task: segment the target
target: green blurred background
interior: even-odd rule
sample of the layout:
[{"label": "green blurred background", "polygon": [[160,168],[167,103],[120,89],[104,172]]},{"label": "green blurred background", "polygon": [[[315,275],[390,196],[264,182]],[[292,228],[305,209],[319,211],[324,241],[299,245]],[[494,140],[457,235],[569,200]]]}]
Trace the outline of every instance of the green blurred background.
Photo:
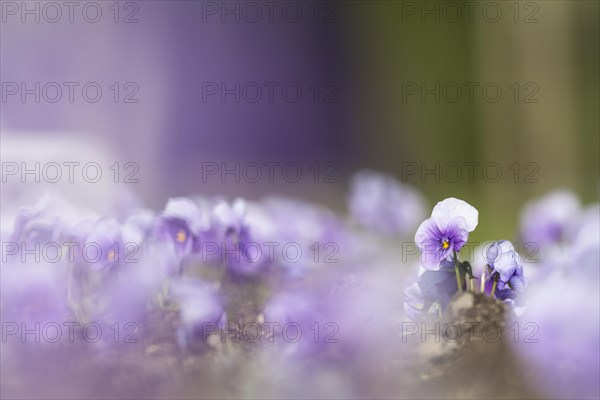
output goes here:
[{"label": "green blurred background", "polygon": [[[343,2],[344,11],[351,11],[353,56],[351,76],[358,75],[352,111],[361,118],[353,133],[357,147],[365,150],[365,158],[361,164],[393,172],[400,180],[407,171],[405,162],[425,163],[430,169],[436,164],[474,162],[500,164],[503,176],[497,183],[486,182],[476,167],[474,183],[466,177],[467,167],[462,168],[463,177],[454,183],[443,178],[436,182],[433,176],[409,175],[406,180],[422,189],[433,202],[451,196],[461,197],[477,206],[481,213],[480,224],[473,237],[474,241],[500,237],[514,237],[520,208],[527,200],[556,187],[572,188],[586,203],[598,200],[599,168],[599,1],[477,2],[470,22],[464,2],[451,2],[461,7],[462,17],[455,23],[456,9],[444,2]],[[463,86],[462,97],[454,103],[445,100],[455,98],[455,92],[448,92],[436,103],[433,95],[427,95],[424,102],[406,93],[406,82],[425,82],[428,88],[453,82]],[[504,92],[497,102],[485,101],[480,90],[486,82],[497,82]],[[463,82],[479,82],[471,104],[468,99]],[[518,99],[509,87],[515,82],[519,83]],[[502,17],[495,18],[495,9],[501,9]],[[527,97],[536,87],[540,90],[531,97]],[[519,175],[515,177],[515,162],[519,167]],[[423,6],[431,12],[423,16]],[[454,172],[449,170],[447,176],[454,177]],[[532,177],[538,182],[525,182]],[[537,98],[535,103],[524,102]],[[524,86],[531,81],[535,86]]]}]

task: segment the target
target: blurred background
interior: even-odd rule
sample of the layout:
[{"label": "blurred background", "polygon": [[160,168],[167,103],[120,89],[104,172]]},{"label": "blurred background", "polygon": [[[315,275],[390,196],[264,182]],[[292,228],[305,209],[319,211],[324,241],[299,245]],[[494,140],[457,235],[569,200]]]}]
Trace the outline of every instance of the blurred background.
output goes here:
[{"label": "blurred background", "polygon": [[[572,188],[587,202],[597,199],[599,156],[599,46],[598,1],[478,2],[475,7],[460,2],[374,1],[250,3],[238,2],[156,1],[78,3],[70,10],[58,2],[2,2],[0,74],[2,83],[1,128],[2,162],[97,160],[106,175],[116,161],[124,175],[126,162],[135,162],[137,183],[80,184],[85,190],[60,189],[101,208],[119,194],[130,191],[142,204],[159,209],[170,196],[214,193],[252,198],[272,193],[298,195],[343,210],[348,177],[364,166],[393,173],[397,178],[419,187],[433,201],[454,195],[475,204],[487,219],[474,234],[474,240],[514,234],[519,207],[528,199],[556,187]],[[221,167],[234,168],[237,161],[242,169],[253,163],[298,163],[303,177],[294,183],[281,178],[281,166],[276,167],[273,183],[266,178],[267,167],[258,183],[231,175],[220,178]],[[3,208],[28,190],[11,175],[3,185]],[[71,100],[66,82],[75,82]],[[215,176],[206,174],[216,164],[219,170]],[[103,93],[97,100],[94,93],[98,86]]]}]

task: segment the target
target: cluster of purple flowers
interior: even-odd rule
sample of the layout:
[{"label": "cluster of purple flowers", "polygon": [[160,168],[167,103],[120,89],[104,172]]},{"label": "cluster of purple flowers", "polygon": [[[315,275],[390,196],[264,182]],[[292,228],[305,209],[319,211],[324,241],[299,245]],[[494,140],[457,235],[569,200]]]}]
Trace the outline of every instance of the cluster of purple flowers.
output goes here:
[{"label": "cluster of purple flowers", "polygon": [[[386,176],[370,171],[363,171],[356,175],[348,201],[350,216],[346,218],[326,208],[300,200],[281,197],[269,197],[259,201],[199,197],[170,199],[161,212],[138,208],[123,216],[101,216],[86,210],[80,210],[61,200],[47,197],[31,208],[23,208],[14,219],[13,228],[3,230],[3,242],[18,243],[20,249],[42,248],[49,243],[56,244],[63,256],[57,261],[38,260],[12,252],[3,259],[2,269],[7,278],[2,288],[5,316],[10,319],[24,320],[28,302],[48,304],[47,318],[58,321],[73,320],[102,322],[109,326],[113,322],[143,321],[149,310],[176,310],[179,316],[180,343],[186,345],[200,338],[203,324],[235,321],[241,305],[249,302],[253,304],[256,319],[284,324],[291,321],[299,324],[307,332],[315,322],[325,327],[329,321],[354,321],[341,315],[353,312],[356,300],[339,295],[338,280],[362,270],[361,239],[366,231],[398,236],[407,233],[423,208],[423,198],[417,191]],[[284,257],[279,249],[289,243],[306,252],[299,257]],[[388,206],[380,212],[379,222],[371,225],[372,217],[383,203]],[[368,188],[377,188],[376,199],[364,198]],[[33,311],[30,316],[32,321],[39,317]],[[313,273],[321,276],[316,280],[310,278]]]},{"label": "cluster of purple flowers", "polygon": [[[410,319],[419,320],[431,314],[435,319],[442,312],[458,291],[465,290],[479,291],[508,304],[513,310],[509,317],[514,323],[520,321],[531,328],[525,338],[510,341],[516,356],[526,368],[532,384],[543,394],[559,398],[596,398],[600,392],[600,361],[599,357],[600,315],[598,308],[600,301],[600,207],[598,203],[582,208],[576,194],[566,190],[557,190],[527,203],[521,212],[519,238],[525,247],[535,250],[526,258],[522,258],[511,241],[504,240],[488,243],[475,249],[474,269],[468,261],[460,262],[457,257],[478,221],[476,211],[462,200],[447,199],[437,204],[431,217],[422,223],[415,236],[415,241],[422,253],[419,280],[406,289],[404,308]],[[524,262],[527,266],[529,279],[524,276]],[[475,278],[479,285],[469,285]]]},{"label": "cluster of purple flowers", "polygon": [[[553,192],[524,206],[519,239],[539,244],[539,264],[521,256],[516,245],[507,240],[490,242],[476,250],[482,257],[461,261],[470,235],[479,223],[479,211],[461,199],[449,198],[439,202],[424,222],[425,200],[416,190],[400,183],[390,176],[363,170],[353,177],[347,201],[348,217],[309,202],[283,197],[268,197],[259,201],[198,197],[170,199],[160,213],[142,208],[108,217],[75,207],[61,199],[46,197],[15,215],[9,227],[2,220],[2,321],[19,322],[31,328],[33,324],[72,321],[100,323],[107,327],[135,322],[176,315],[175,324],[164,324],[180,346],[190,351],[215,347],[215,340],[206,341],[207,334],[222,338],[241,326],[269,326],[268,346],[283,365],[290,365],[288,356],[329,357],[326,362],[363,358],[372,366],[392,357],[393,342],[398,344],[399,321],[439,317],[459,291],[485,292],[513,309],[509,318],[526,318],[540,327],[539,346],[515,344],[517,356],[539,374],[540,387],[548,389],[548,393],[581,398],[597,393],[599,321],[600,207],[596,204],[583,209],[575,195],[566,191]],[[398,250],[397,242],[416,231],[414,241],[420,252],[418,280],[399,291],[411,264]],[[287,257],[278,250],[290,242],[307,252],[300,257]],[[30,254],[49,249],[60,250],[52,260]],[[336,263],[327,263],[331,251],[335,252]]]},{"label": "cluster of purple flowers", "polygon": [[[405,290],[405,310],[410,319],[417,320],[429,314],[440,314],[450,302],[455,294],[464,290],[474,290],[473,280],[477,280],[469,261],[459,262],[458,255],[467,242],[469,234],[475,229],[478,223],[478,210],[462,200],[451,197],[438,203],[434,208],[431,216],[420,225],[415,235],[415,242],[421,252],[420,264],[422,268],[418,281]],[[479,276],[482,291],[514,306],[522,304],[518,300],[527,286],[527,280],[524,276],[521,258],[511,243],[505,239],[489,245],[485,256],[487,264]]]}]

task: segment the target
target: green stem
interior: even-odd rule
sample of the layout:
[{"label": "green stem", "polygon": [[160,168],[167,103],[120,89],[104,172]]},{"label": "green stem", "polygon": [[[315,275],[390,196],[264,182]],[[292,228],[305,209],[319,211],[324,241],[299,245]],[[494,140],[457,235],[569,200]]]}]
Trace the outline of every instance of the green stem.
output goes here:
[{"label": "green stem", "polygon": [[490,297],[494,297],[496,288],[497,286],[497,279],[494,279],[494,280],[491,292]]},{"label": "green stem", "polygon": [[460,277],[459,265],[457,257],[456,251],[454,251],[454,255],[455,271],[457,284],[459,293],[463,293],[462,282],[461,278]]}]

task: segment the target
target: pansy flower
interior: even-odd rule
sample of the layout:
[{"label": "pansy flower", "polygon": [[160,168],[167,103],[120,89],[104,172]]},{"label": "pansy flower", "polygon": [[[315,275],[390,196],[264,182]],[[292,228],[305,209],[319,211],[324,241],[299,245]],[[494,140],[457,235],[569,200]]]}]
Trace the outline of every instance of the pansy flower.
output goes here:
[{"label": "pansy flower", "polygon": [[207,214],[192,200],[185,198],[175,198],[169,200],[164,210],[157,219],[156,223],[155,232],[158,237],[166,240],[173,245],[178,255],[182,257],[188,254],[196,247],[196,243],[199,239],[199,232],[210,229],[210,220]]},{"label": "pansy flower", "polygon": [[468,234],[474,230],[478,223],[478,211],[473,207],[464,201],[454,198],[449,198],[437,203],[432,212],[431,217],[424,221],[419,227],[415,235],[415,242],[421,252],[421,264],[425,269],[432,270],[439,270],[441,261],[451,259],[454,252],[458,252],[468,240]]},{"label": "pansy flower", "polygon": [[95,222],[85,237],[81,250],[81,256],[86,261],[94,268],[101,269],[118,264],[136,262],[135,255],[143,238],[142,232],[127,224],[120,224],[115,218],[105,217]]},{"label": "pansy flower", "polygon": [[502,301],[511,305],[516,313],[520,315],[524,310],[525,305],[522,300],[521,296],[527,287],[528,282],[523,273],[523,265],[520,257],[511,242],[503,240],[491,244],[486,252],[487,270],[485,276],[484,291],[489,295],[493,294],[497,298]]},{"label": "pansy flower", "polygon": [[263,244],[256,240],[251,229],[257,227],[249,225],[251,220],[248,215],[248,203],[244,200],[239,198],[230,203],[223,201],[217,204],[214,209],[215,226],[218,231],[217,237],[222,238],[221,249],[221,260],[234,272],[243,275],[251,275],[260,271],[268,259],[265,255],[267,251],[263,248]]},{"label": "pansy flower", "polygon": [[486,255],[486,259],[491,270],[489,274],[488,280],[497,280],[497,289],[501,291],[507,288],[509,288],[518,292],[523,292],[527,285],[527,280],[523,275],[523,267],[520,256],[515,250],[511,242],[505,240],[493,243],[488,249]]},{"label": "pansy flower", "polygon": [[49,196],[44,196],[35,204],[31,207],[25,207],[20,209],[14,222],[14,228],[10,240],[19,243],[41,243],[60,242],[65,228],[65,222],[61,215],[65,218],[64,210],[65,206],[60,200],[52,198]]}]

